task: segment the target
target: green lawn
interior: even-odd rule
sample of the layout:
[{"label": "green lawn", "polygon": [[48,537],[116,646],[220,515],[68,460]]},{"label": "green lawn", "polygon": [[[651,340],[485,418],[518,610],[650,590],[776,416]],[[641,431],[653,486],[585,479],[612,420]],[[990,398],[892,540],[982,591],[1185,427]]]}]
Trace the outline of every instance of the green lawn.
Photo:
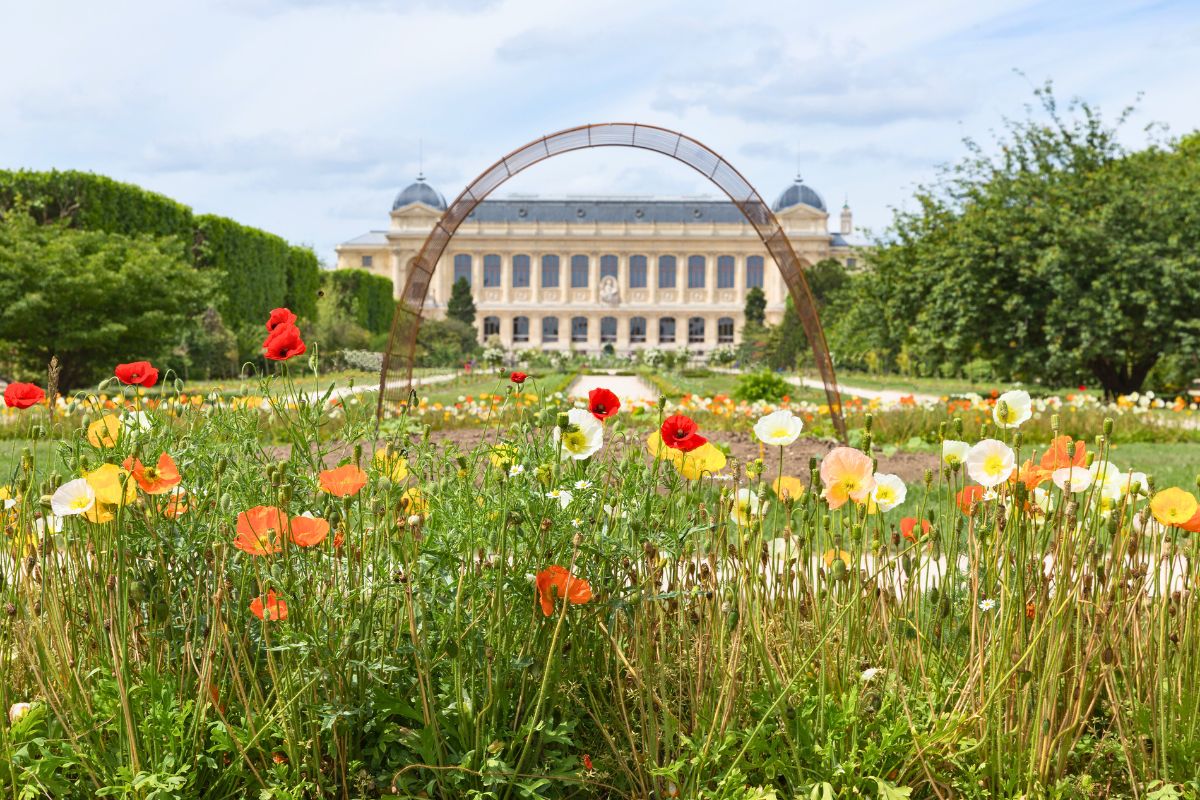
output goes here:
[{"label": "green lawn", "polygon": [[[994,381],[975,381],[959,378],[914,377],[897,375],[880,375],[839,369],[837,376],[839,383],[859,388],[945,395],[959,395],[969,393],[987,394],[994,390],[1001,392],[1016,388],[1022,388],[1037,394],[1056,393],[1075,393],[1079,391],[1077,386],[1049,387]],[[1100,391],[1089,389],[1088,393],[1099,395]]]}]

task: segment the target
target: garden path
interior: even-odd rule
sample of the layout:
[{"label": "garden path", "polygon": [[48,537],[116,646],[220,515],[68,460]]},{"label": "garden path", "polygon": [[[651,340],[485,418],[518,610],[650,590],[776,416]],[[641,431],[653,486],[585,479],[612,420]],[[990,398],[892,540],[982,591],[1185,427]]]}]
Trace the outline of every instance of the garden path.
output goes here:
[{"label": "garden path", "polygon": [[[905,397],[910,397],[917,402],[938,402],[941,397],[931,394],[890,390],[876,390],[850,386],[839,382],[838,387],[841,394],[870,399],[878,399],[885,402],[896,402]],[[824,386],[820,380],[804,377],[793,376],[785,378],[791,384],[808,388],[823,390]]]},{"label": "garden path", "polygon": [[[336,387],[330,396],[330,399],[339,398],[370,391],[377,391],[379,386],[377,381],[368,381],[360,385]],[[440,383],[449,381],[458,376],[457,372],[447,373],[413,378],[413,385],[423,385]],[[388,382],[386,388],[401,388],[408,385],[406,378]],[[324,395],[323,391],[307,393],[307,400],[318,400]]]},{"label": "garden path", "polygon": [[640,401],[653,403],[658,401],[659,392],[638,375],[618,375],[610,373],[606,374],[580,375],[569,387],[567,394],[572,397],[585,396],[594,388],[606,388],[616,394],[623,404]]}]

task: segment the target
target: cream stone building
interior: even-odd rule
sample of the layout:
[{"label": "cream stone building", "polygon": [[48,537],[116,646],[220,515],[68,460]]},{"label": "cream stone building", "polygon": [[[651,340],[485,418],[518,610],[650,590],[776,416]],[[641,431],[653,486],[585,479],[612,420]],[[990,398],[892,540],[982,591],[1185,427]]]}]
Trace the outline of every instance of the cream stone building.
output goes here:
[{"label": "cream stone building", "polygon": [[[746,292],[757,285],[765,292],[767,322],[779,322],[784,312],[787,291],[781,275],[753,228],[730,201],[705,198],[511,196],[482,202],[460,227],[436,269],[425,308],[427,316],[444,316],[453,283],[461,276],[471,284],[481,342],[496,335],[506,348],[571,349],[595,353],[610,345],[618,352],[645,347],[690,349],[699,352],[740,341]],[[371,231],[337,247],[337,268],[361,268],[392,279],[398,295],[405,281],[405,269],[446,207],[445,198],[420,177],[395,197],[388,229]],[[829,214],[822,196],[798,178],[779,195],[772,207],[798,254],[812,263],[833,257],[853,269],[862,240],[854,233],[850,208],[842,206],[837,231],[829,231]]]}]

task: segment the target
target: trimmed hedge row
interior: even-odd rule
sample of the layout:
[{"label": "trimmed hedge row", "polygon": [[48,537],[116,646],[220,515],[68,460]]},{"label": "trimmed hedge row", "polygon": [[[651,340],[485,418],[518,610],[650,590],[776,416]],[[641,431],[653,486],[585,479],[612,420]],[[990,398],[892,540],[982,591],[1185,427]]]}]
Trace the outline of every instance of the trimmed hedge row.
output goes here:
[{"label": "trimmed hedge row", "polygon": [[395,309],[392,280],[360,269],[344,269],[323,273],[337,305],[363,328],[374,334],[385,333],[390,330]]},{"label": "trimmed hedge row", "polygon": [[[292,246],[280,237],[215,215],[195,215],[189,207],[156,193],[103,176],[77,171],[0,171],[0,214],[20,198],[41,223],[64,220],[73,227],[127,235],[175,236],[188,247],[197,268],[219,271],[217,306],[227,324],[239,333],[243,351],[257,348],[248,330],[259,327],[271,309],[284,304],[302,318],[315,319],[321,278],[317,258],[310,248]],[[373,323],[377,314],[374,298],[358,302]]]}]

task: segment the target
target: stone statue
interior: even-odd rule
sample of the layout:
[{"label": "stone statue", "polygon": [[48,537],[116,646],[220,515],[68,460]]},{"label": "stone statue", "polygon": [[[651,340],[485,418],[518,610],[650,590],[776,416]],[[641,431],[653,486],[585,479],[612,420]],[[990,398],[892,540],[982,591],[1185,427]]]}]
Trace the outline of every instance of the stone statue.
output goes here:
[{"label": "stone statue", "polygon": [[600,302],[609,305],[618,305],[620,301],[619,289],[617,279],[613,276],[609,275],[602,278],[599,285],[599,296]]}]

